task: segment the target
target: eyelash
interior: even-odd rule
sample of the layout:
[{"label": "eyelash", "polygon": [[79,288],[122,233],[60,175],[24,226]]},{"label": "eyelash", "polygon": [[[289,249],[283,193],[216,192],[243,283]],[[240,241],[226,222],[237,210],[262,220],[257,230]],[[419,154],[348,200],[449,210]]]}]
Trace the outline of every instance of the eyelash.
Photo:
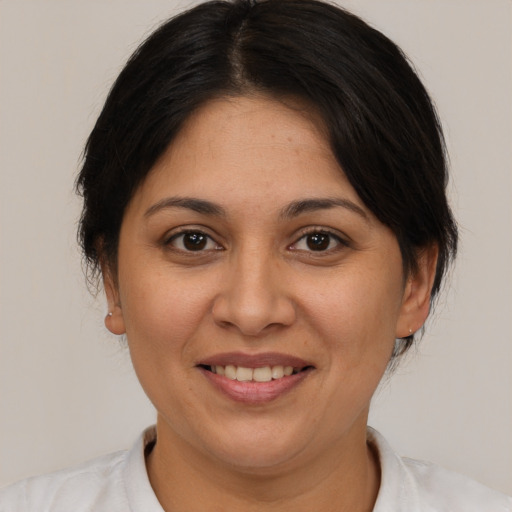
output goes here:
[{"label": "eyelash", "polygon": [[[337,234],[323,228],[310,228],[302,232],[299,238],[288,247],[289,250],[315,254],[330,254],[339,250],[350,246],[349,242]],[[200,229],[185,229],[168,237],[164,241],[164,245],[171,248],[176,251],[189,255],[198,255],[203,254],[208,251],[220,251],[225,249],[219,244],[209,235]],[[321,237],[316,242],[320,244],[327,242],[327,247],[319,250],[312,249],[311,246],[302,249],[296,247],[303,241],[308,244],[308,237],[314,236]],[[206,245],[201,247],[197,250],[190,249],[183,245],[185,236],[194,235],[199,238],[195,241],[191,240],[199,245],[204,241]],[[177,247],[172,244],[181,238],[182,247]],[[216,246],[207,248],[207,245],[212,243]],[[330,247],[334,241],[335,247]]]},{"label": "eyelash", "polygon": [[[324,228],[317,227],[319,228],[311,228],[304,231],[298,240],[288,247],[292,250],[299,250],[315,254],[331,254],[343,248],[349,247],[349,242],[338,234]],[[320,236],[327,237],[328,248],[316,251],[310,247],[308,249],[297,249],[296,246],[302,241],[307,242],[308,237],[312,237],[315,236]],[[336,243],[335,247],[329,247],[333,241]]]},{"label": "eyelash", "polygon": [[223,247],[218,244],[212,237],[203,231],[199,229],[185,229],[176,233],[175,233],[168,237],[164,241],[164,245],[182,253],[189,254],[199,254],[205,252],[204,247],[197,250],[192,250],[185,247],[179,248],[173,245],[173,242],[181,238],[183,245],[185,235],[195,235],[200,237],[204,240],[206,240],[206,244],[214,243],[216,247],[212,248],[206,249],[206,251],[217,250],[223,250]]}]

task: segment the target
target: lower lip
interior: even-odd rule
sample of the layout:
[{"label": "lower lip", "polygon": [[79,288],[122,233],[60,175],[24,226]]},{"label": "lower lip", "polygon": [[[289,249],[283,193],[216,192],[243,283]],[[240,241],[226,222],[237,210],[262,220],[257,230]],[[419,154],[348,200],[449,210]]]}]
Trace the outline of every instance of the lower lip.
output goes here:
[{"label": "lower lip", "polygon": [[297,386],[308,376],[312,369],[307,369],[296,374],[265,382],[246,381],[246,382],[228,379],[227,377],[216,374],[203,368],[198,368],[215,388],[234,401],[249,404],[262,404],[270,402],[287,393]]}]

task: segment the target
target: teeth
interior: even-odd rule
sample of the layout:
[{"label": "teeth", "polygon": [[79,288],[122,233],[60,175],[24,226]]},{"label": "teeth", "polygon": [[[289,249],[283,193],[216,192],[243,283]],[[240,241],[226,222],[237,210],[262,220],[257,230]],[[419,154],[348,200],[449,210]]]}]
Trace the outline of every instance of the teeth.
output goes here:
[{"label": "teeth", "polygon": [[210,368],[212,372],[226,377],[231,380],[236,380],[242,382],[254,381],[259,382],[268,382],[272,380],[283,378],[285,376],[289,376],[300,371],[299,368],[294,368],[291,366],[284,366],[278,365],[272,367],[268,366],[256,368],[250,368],[232,365],[222,366],[217,365]]},{"label": "teeth", "polygon": [[284,375],[284,367],[282,366],[275,366],[273,367],[272,368],[272,378],[274,379],[278,379],[283,377]]},{"label": "teeth", "polygon": [[249,381],[253,380],[253,370],[249,368],[242,367],[238,367],[236,371],[236,380],[241,381]]},{"label": "teeth", "polygon": [[284,369],[284,374],[285,376],[289,376],[292,375],[293,371],[293,367],[289,366],[285,366]]},{"label": "teeth", "polygon": [[272,373],[271,368],[267,366],[268,367],[263,367],[254,369],[253,372],[253,380],[257,381],[258,382],[268,382],[272,380]]},{"label": "teeth", "polygon": [[225,367],[225,375],[228,379],[232,380],[236,380],[237,367],[236,369],[236,367],[232,365],[229,365]]}]

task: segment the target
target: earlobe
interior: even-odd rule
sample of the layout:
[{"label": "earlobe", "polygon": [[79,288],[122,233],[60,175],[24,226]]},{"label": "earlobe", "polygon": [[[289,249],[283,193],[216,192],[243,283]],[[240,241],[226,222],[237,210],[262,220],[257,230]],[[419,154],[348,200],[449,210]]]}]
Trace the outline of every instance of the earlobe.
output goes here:
[{"label": "earlobe", "polygon": [[409,336],[420,329],[428,316],[430,309],[431,292],[435,277],[437,265],[438,251],[437,244],[432,246],[422,249],[418,256],[418,263],[416,271],[408,277],[404,291],[400,315],[397,326],[396,338],[404,338]]},{"label": "earlobe", "polygon": [[110,332],[114,334],[119,335],[125,334],[124,320],[120,306],[117,306],[115,311],[109,311],[105,318],[105,325]]},{"label": "earlobe", "polygon": [[118,287],[113,276],[109,265],[102,263],[101,265],[104,288],[107,300],[108,312],[105,318],[105,325],[110,332],[117,335],[126,334],[123,313],[120,300]]}]

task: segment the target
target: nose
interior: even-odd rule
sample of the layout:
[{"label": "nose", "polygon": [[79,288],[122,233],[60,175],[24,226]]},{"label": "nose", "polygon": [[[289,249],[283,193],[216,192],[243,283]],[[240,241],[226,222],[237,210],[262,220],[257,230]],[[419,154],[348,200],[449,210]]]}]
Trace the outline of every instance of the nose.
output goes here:
[{"label": "nose", "polygon": [[294,323],[296,316],[296,308],[290,295],[286,275],[281,265],[270,254],[264,257],[257,251],[247,251],[226,262],[226,271],[223,275],[223,282],[220,291],[214,301],[212,311],[215,322],[222,327],[235,329],[244,335],[256,337],[280,327],[285,327]]}]

